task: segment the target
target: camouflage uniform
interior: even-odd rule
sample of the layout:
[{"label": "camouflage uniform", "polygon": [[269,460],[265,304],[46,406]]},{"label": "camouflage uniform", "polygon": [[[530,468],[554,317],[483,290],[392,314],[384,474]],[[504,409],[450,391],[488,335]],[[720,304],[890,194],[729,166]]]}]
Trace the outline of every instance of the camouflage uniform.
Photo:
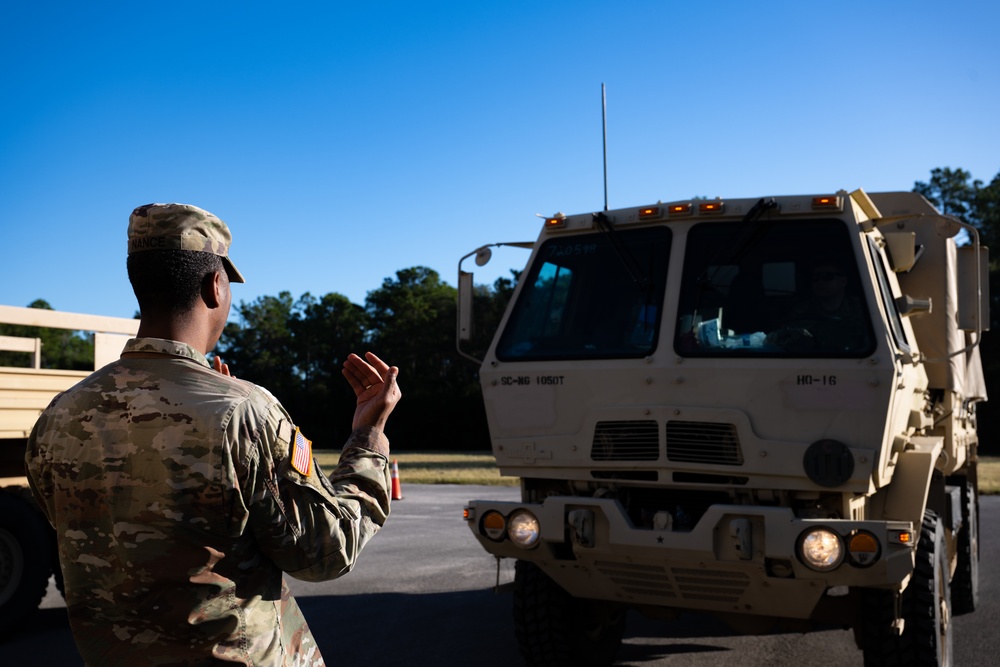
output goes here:
[{"label": "camouflage uniform", "polygon": [[69,617],[76,642],[88,666],[236,663],[251,665],[323,665],[323,660],[304,618],[282,577],[282,572],[310,581],[334,578],[350,570],[363,546],[386,520],[389,510],[388,443],[379,429],[355,429],[344,448],[339,466],[328,479],[309,456],[304,475],[291,464],[297,430],[279,402],[263,388],[213,371],[202,353],[183,343],[143,337],[129,341],[121,358],[54,399],[39,419],[29,439],[26,461],[31,487],[57,532]]}]

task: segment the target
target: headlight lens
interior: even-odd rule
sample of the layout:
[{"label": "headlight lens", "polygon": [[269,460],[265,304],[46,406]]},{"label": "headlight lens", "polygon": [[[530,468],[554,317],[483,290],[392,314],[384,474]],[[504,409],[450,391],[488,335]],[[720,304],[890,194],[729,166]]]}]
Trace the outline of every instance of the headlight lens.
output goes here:
[{"label": "headlight lens", "polygon": [[804,534],[801,539],[800,549],[803,562],[812,569],[823,572],[833,570],[842,563],[844,556],[844,550],[842,541],[839,535],[826,528],[814,528]]},{"label": "headlight lens", "polygon": [[537,544],[540,536],[540,529],[538,520],[533,514],[525,510],[520,510],[512,513],[508,520],[508,536],[511,541],[518,546],[525,549],[533,547]]}]

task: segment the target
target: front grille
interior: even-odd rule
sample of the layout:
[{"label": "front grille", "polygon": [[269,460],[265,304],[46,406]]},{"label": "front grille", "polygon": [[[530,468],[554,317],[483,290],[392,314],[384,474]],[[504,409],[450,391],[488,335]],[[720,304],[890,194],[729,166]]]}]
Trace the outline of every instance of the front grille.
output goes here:
[{"label": "front grille", "polygon": [[669,461],[723,465],[743,465],[743,456],[736,428],[733,424],[727,424],[708,422],[668,421],[666,425],[666,449],[667,457]]},{"label": "front grille", "polygon": [[640,597],[723,603],[738,603],[750,584],[749,574],[736,571],[675,567],[670,568],[632,563],[619,563],[597,560],[594,564],[599,573],[616,585],[624,593]]},{"label": "front grille", "polygon": [[657,597],[676,598],[677,594],[665,569],[661,567],[636,564],[596,561],[595,565],[599,572],[613,582],[624,592],[635,595]]},{"label": "front grille", "polygon": [[740,572],[717,570],[682,568],[673,568],[671,571],[676,582],[682,598],[692,600],[737,603],[751,582],[747,574]]},{"label": "front grille", "polygon": [[660,457],[660,443],[658,423],[652,419],[642,421],[605,421],[596,423],[590,457],[595,461],[657,461]]}]

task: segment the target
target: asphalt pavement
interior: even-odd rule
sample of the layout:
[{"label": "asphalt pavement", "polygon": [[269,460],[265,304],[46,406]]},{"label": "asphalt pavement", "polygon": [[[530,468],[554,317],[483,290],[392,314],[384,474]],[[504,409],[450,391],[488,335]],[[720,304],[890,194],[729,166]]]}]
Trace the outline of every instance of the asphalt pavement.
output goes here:
[{"label": "asphalt pavement", "polygon": [[[394,503],[389,523],[365,549],[355,570],[340,579],[317,584],[290,581],[328,664],[374,667],[440,665],[506,667],[521,664],[514,641],[510,592],[493,592],[494,585],[511,581],[513,566],[505,560],[498,570],[496,561],[479,547],[461,517],[462,506],[471,498],[516,499],[518,490],[504,487],[403,485],[404,499]],[[634,613],[630,617],[618,665],[631,667],[757,665],[860,666],[863,662],[850,631],[836,630],[807,634],[789,634],[754,637],[735,635],[727,627],[707,617],[691,614],[671,622],[653,621]],[[980,607],[975,613],[954,619],[955,665],[989,667],[998,663],[1000,639],[994,621],[1000,616],[1000,530],[1000,495],[982,498],[981,532]],[[0,645],[0,665],[80,665],[59,595],[52,585],[41,608],[12,639]]]}]

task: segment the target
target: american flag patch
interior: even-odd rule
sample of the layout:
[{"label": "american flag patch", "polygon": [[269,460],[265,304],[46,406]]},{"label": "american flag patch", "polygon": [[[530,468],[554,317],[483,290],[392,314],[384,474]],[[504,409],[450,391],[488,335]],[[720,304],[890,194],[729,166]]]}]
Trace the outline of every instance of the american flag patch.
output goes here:
[{"label": "american flag patch", "polygon": [[304,437],[298,428],[296,428],[292,452],[291,463],[293,468],[301,474],[308,477],[311,472],[312,455],[311,452],[311,441]]}]

